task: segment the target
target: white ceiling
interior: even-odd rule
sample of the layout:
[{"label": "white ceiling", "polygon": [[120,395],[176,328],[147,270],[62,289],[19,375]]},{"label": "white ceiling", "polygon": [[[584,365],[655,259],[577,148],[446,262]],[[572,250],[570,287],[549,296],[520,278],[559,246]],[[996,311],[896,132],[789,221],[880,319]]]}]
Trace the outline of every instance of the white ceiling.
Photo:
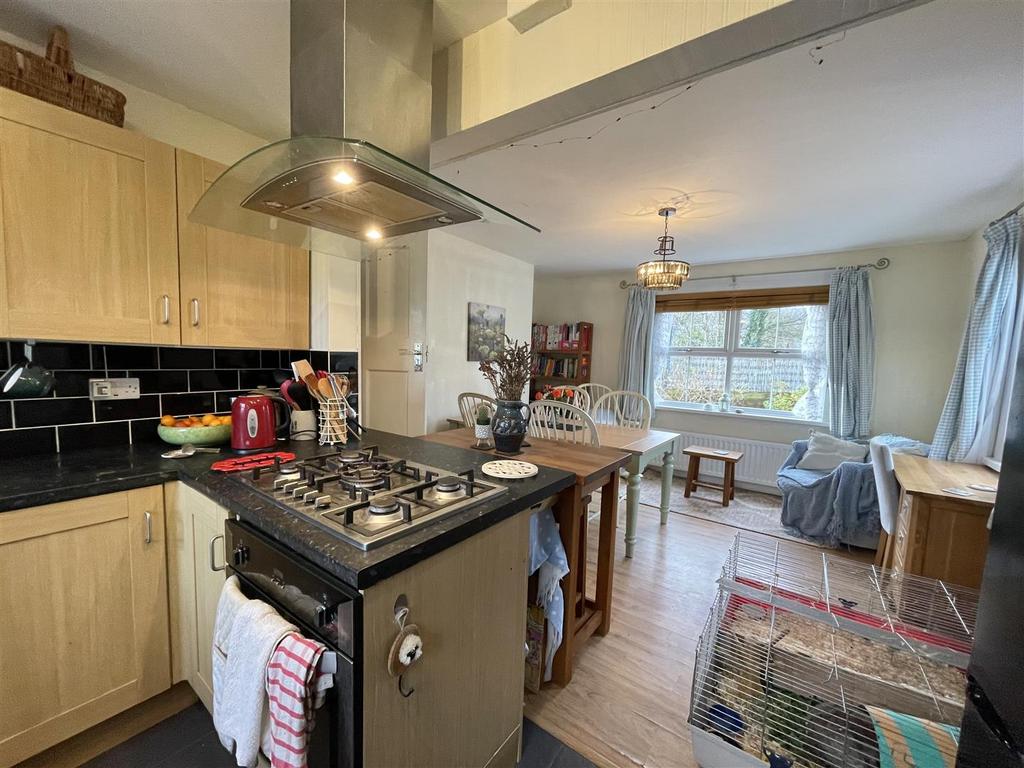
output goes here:
[{"label": "white ceiling", "polygon": [[[258,136],[274,139],[289,135],[289,0],[5,0],[0,6],[0,28],[41,45],[52,25],[60,24],[68,28],[76,61],[219,119]],[[436,51],[505,16],[507,0],[434,0],[434,46]]]},{"label": "white ceiling", "polygon": [[[528,260],[547,272],[628,268],[649,257],[663,224],[655,212],[659,203],[680,199],[680,212],[669,224],[680,255],[695,264],[844,250],[887,244],[963,238],[1024,199],[1023,3],[1018,0],[988,0],[983,4],[961,0],[938,0],[850,30],[845,38],[821,50],[825,63],[817,66],[806,45],[712,76],[653,112],[650,100],[533,137],[534,144],[587,135],[610,125],[596,138],[546,146],[492,150],[435,170],[442,176],[544,229],[542,234],[476,224],[460,226],[452,232]],[[615,124],[617,116],[639,111]]]}]

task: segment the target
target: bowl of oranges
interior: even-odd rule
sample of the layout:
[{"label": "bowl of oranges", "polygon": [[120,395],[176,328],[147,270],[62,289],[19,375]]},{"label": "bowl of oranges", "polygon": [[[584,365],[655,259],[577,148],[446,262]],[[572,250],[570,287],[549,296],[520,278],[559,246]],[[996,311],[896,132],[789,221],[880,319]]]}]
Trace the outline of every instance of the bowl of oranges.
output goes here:
[{"label": "bowl of oranges", "polygon": [[175,445],[183,445],[187,443],[197,446],[209,446],[223,444],[231,439],[231,415],[220,416],[210,413],[199,416],[178,417],[163,415],[157,429],[159,437],[165,442]]}]

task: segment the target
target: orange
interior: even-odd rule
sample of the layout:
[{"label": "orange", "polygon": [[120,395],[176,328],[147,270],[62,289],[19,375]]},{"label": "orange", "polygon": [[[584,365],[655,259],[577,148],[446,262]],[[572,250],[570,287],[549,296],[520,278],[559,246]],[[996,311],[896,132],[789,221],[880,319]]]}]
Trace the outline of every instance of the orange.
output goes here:
[{"label": "orange", "polygon": [[201,420],[202,424],[208,426],[212,424],[216,419],[214,415],[210,413],[202,415]]},{"label": "orange", "polygon": [[175,425],[176,421],[175,417],[171,415],[163,415],[161,418],[161,424],[164,426],[171,427]]}]

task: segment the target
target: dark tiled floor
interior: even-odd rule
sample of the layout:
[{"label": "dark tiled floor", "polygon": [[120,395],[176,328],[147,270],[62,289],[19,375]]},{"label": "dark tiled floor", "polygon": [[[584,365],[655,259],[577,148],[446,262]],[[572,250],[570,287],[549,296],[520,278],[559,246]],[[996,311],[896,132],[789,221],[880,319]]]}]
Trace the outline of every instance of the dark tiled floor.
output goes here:
[{"label": "dark tiled floor", "polygon": [[[85,764],[84,768],[194,768],[234,768],[235,762],[219,743],[210,717],[202,705],[197,703],[175,716],[164,721]],[[597,768],[593,764],[569,748],[553,736],[528,720],[524,720],[523,758],[519,768]]]}]

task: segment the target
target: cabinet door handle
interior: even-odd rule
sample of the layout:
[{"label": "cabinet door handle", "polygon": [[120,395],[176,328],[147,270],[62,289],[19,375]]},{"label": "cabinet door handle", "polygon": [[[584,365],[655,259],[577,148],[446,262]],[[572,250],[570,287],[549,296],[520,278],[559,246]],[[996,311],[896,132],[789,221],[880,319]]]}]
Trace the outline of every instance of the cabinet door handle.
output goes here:
[{"label": "cabinet door handle", "polygon": [[215,572],[224,571],[226,568],[226,557],[224,565],[218,567],[216,564],[216,543],[219,538],[223,542],[224,536],[223,534],[219,534],[213,537],[212,537],[209,543],[209,561],[210,569]]},{"label": "cabinet door handle", "polygon": [[152,525],[152,513],[148,511],[144,512],[145,532],[145,543],[148,544],[152,543],[153,536]]},{"label": "cabinet door handle", "polygon": [[198,327],[200,323],[200,302],[198,298],[192,298],[190,301],[192,316],[191,325],[194,327]]},{"label": "cabinet door handle", "polygon": [[169,294],[164,294],[161,296],[162,308],[162,315],[161,324],[170,324],[170,298]]}]

